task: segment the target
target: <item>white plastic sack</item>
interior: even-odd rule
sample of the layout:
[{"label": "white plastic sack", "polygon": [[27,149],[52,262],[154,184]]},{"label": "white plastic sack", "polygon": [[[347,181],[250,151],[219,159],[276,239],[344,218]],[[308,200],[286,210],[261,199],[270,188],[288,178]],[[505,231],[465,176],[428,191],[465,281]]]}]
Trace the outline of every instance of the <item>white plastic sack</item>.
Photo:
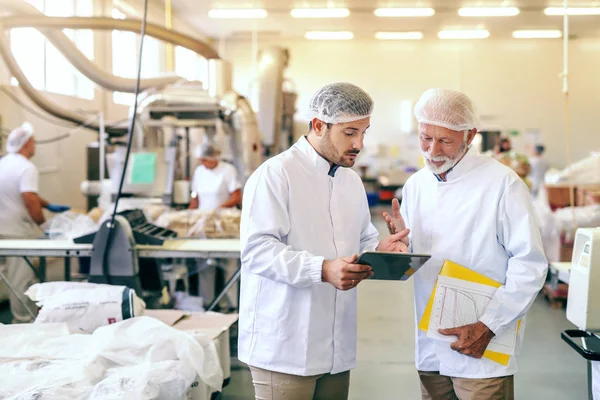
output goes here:
[{"label": "white plastic sack", "polygon": [[93,334],[68,334],[65,324],[0,326],[0,335],[2,342],[0,349],[0,399],[54,399],[58,398],[79,399],[184,399],[184,394],[198,378],[217,391],[221,390],[223,375],[215,345],[209,337],[176,330],[153,318],[138,317],[107,326],[98,328]]},{"label": "white plastic sack", "polygon": [[25,293],[33,302],[42,301],[50,297],[65,291],[74,290],[94,289],[98,287],[107,286],[105,285],[86,282],[55,281],[57,282],[51,282],[37,283],[29,287]]},{"label": "white plastic sack", "polygon": [[45,223],[42,228],[48,235],[50,239],[61,240],[70,240],[97,231],[99,227],[91,218],[86,215],[79,214],[71,211],[68,211],[57,215]]},{"label": "white plastic sack", "polygon": [[[580,228],[595,227],[600,226],[600,205],[596,204],[597,205],[582,206],[574,207],[573,210],[569,207],[557,209],[554,213],[557,221],[557,227],[562,232],[571,232],[574,226]],[[574,224],[573,218],[575,218],[575,222]]]},{"label": "white plastic sack", "polygon": [[[145,309],[145,303],[136,294],[134,290],[123,286],[104,285],[100,284],[90,287],[88,283],[67,282],[62,285],[55,283],[46,290],[42,287],[47,283],[41,284],[30,292],[35,294],[36,304],[41,308],[34,324],[63,322],[67,323],[71,332],[81,332],[92,333],[99,327],[142,315]],[[61,292],[55,290],[62,286]]]}]

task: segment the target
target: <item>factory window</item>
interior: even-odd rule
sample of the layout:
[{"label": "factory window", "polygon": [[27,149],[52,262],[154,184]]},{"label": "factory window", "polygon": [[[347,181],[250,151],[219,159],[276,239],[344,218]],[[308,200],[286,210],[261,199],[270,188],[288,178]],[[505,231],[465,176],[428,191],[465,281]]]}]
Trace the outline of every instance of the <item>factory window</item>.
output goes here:
[{"label": "factory window", "polygon": [[[27,78],[36,89],[93,100],[94,94],[94,83],[85,77],[71,65],[59,51],[41,34],[34,28],[16,28],[11,31],[10,36],[11,50],[17,62]],[[30,0],[26,1],[49,16],[93,16],[93,0],[63,0],[59,1],[45,0]],[[75,44],[82,53],[92,61],[94,53],[94,38],[92,30],[76,30],[67,29],[63,31]],[[14,84],[16,80],[11,80]]]},{"label": "factory window", "polygon": [[207,88],[208,70],[208,61],[194,52],[180,46],[175,46],[175,73],[189,81],[201,81],[205,89]]},{"label": "factory window", "polygon": [[[127,78],[136,78],[138,67],[140,36],[134,32],[118,31],[113,30],[111,35],[112,43],[112,62],[113,74]],[[142,56],[141,78],[158,77],[164,70],[163,66],[164,54],[164,44],[155,38],[145,35]],[[133,105],[134,93],[113,92],[113,101],[118,104]],[[112,9],[112,18],[123,19],[126,17],[120,10]]]}]

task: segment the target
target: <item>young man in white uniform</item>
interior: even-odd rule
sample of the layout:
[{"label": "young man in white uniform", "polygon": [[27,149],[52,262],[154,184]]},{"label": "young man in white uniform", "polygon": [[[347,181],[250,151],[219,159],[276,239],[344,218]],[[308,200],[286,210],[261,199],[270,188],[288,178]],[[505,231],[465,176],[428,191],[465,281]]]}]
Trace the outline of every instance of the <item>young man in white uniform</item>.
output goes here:
[{"label": "young man in white uniform", "polygon": [[347,399],[350,373],[356,362],[357,326],[356,285],[372,275],[370,266],[354,264],[358,254],[366,250],[407,251],[401,240],[409,233],[404,231],[378,242],[378,233],[371,223],[365,190],[359,177],[351,168],[363,145],[364,136],[369,124],[374,102],[362,89],[347,83],[336,83],[321,88],[311,100],[311,110],[314,114],[308,136],[300,138],[290,149],[266,161],[250,177],[245,188],[241,225],[242,263],[238,358],[250,366],[257,399],[307,400],[312,399]]},{"label": "young man in white uniform", "polygon": [[[489,157],[479,154],[469,147],[477,131],[476,117],[470,98],[459,92],[441,89],[430,89],[423,94],[415,107],[415,115],[419,124],[420,144],[426,167],[410,177],[403,189],[402,205],[399,211],[397,199],[393,205],[394,218],[385,215],[391,232],[408,227],[411,232],[409,238],[411,252],[431,254],[432,258],[414,275],[415,291],[416,321],[420,321],[444,261],[450,260],[504,284],[497,291],[477,323],[439,331],[443,334],[457,337],[454,343],[428,338],[427,333],[416,329],[416,366],[419,372],[423,399],[446,400],[458,398],[462,400],[514,399],[514,375],[517,371],[517,360],[525,329],[525,315],[545,281],[548,264],[544,254],[540,233],[535,221],[527,186],[514,171]],[[481,356],[493,337],[508,328],[514,327],[521,318],[515,354],[506,367]]]},{"label": "young man in white uniform", "polygon": [[[35,142],[33,138],[33,130],[29,124],[25,124],[11,132],[7,140],[6,148],[7,154],[0,159],[0,239],[32,239],[44,235],[38,226],[45,222],[42,207],[54,212],[68,211],[69,207],[49,203],[38,195],[39,172],[30,159],[35,154]],[[25,260],[19,257],[8,257],[6,262],[5,274],[11,285],[18,293],[21,299],[25,301],[31,311],[36,311],[35,305],[24,296],[24,292],[36,281],[36,277]],[[9,299],[14,323],[31,322],[32,317],[11,291]]]},{"label": "young man in white uniform", "polygon": [[228,208],[235,207],[241,204],[241,185],[237,177],[237,172],[234,166],[226,162],[219,161],[219,149],[214,145],[207,143],[202,143],[196,150],[196,155],[200,164],[195,170],[192,181],[192,191],[193,195],[189,208],[211,211],[220,208]]}]

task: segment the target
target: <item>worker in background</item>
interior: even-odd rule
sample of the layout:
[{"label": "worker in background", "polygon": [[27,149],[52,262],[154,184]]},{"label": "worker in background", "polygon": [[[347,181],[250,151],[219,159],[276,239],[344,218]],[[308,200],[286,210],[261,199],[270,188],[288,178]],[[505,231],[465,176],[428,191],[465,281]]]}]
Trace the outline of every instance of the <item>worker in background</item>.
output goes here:
[{"label": "worker in background", "polygon": [[532,197],[536,197],[540,190],[544,187],[545,179],[545,175],[549,167],[549,166],[546,160],[543,156],[545,149],[544,145],[537,145],[533,147],[532,155],[529,159],[530,169],[529,177],[531,184],[531,193]]},{"label": "worker in background", "polygon": [[205,142],[196,148],[195,155],[198,160],[199,164],[194,173],[192,180],[192,198],[188,208],[211,211],[220,208],[229,208],[239,206],[242,198],[241,185],[237,177],[237,172],[234,166],[229,163],[219,161],[219,149],[213,144]]},{"label": "worker in background", "polygon": [[[242,198],[241,185],[237,176],[237,171],[232,164],[219,160],[220,151],[216,144],[206,141],[196,147],[195,154],[199,164],[194,172],[192,180],[192,198],[189,205],[189,209],[198,209],[204,211],[212,211],[224,208],[240,207]],[[202,298],[205,306],[209,305],[215,296],[215,289],[218,281],[216,273],[217,266],[223,268],[225,275],[229,277],[235,273],[237,266],[229,260],[209,259],[200,259],[196,260],[189,260],[188,267],[189,276],[198,276],[198,280],[190,280],[190,287],[193,292],[197,286],[198,293]]]},{"label": "worker in background", "polygon": [[[39,173],[36,167],[30,160],[35,153],[35,141],[33,137],[33,130],[30,124],[26,123],[15,129],[9,134],[6,145],[6,155],[0,159],[0,239],[34,239],[44,235],[39,226],[46,221],[42,209],[45,208],[52,212],[63,212],[69,210],[68,206],[51,204],[38,194]],[[36,281],[36,276],[25,260],[19,257],[9,257],[5,265],[5,274],[11,285],[17,292],[19,296],[27,305],[31,311],[37,310],[35,306],[23,293]],[[31,322],[32,317],[11,291],[9,299],[13,318],[13,323],[20,323]]]},{"label": "worker in background", "polygon": [[499,143],[499,153],[506,153],[511,151],[512,149],[512,147],[510,139],[505,137],[506,138],[502,138]]},{"label": "worker in background", "polygon": [[453,343],[429,338],[426,332],[419,330],[416,335],[416,365],[420,379],[423,399],[443,400],[458,399],[465,400],[514,399],[514,375],[517,371],[517,360],[524,334],[524,322],[519,326],[515,354],[506,366],[482,357],[492,338],[509,328],[515,328],[519,320],[524,320],[527,312],[544,283],[548,265],[526,185],[515,172],[492,158],[478,154],[470,145],[477,132],[476,116],[470,99],[463,93],[442,89],[429,89],[422,95],[414,109],[418,123],[420,146],[427,166],[410,177],[403,188],[402,208],[393,200],[392,215],[384,213],[391,234],[408,226],[411,232],[407,242],[411,252],[431,255],[431,259],[414,275],[416,318],[418,323],[422,317],[443,264],[447,259],[502,283],[476,323],[439,330],[441,334],[456,337]]},{"label": "worker in background", "polygon": [[256,399],[306,400],[311,399],[347,399],[350,371],[356,365],[357,325],[357,285],[372,274],[370,266],[356,264],[357,254],[366,250],[407,251],[401,239],[409,233],[405,230],[378,242],[378,232],[371,223],[365,190],[359,176],[351,169],[363,145],[364,136],[370,124],[373,102],[370,96],[360,88],[348,83],[334,83],[319,89],[312,99],[310,107],[313,114],[308,135],[302,137],[288,150],[266,161],[251,176],[246,184],[241,219],[241,260],[242,264],[238,352],[240,361],[250,365]]}]

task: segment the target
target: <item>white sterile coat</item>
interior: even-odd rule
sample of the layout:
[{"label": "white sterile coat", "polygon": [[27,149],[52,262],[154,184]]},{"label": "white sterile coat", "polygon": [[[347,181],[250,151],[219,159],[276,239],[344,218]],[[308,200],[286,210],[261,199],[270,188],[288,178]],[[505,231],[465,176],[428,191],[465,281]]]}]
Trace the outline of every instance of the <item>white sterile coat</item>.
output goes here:
[{"label": "white sterile coat", "polygon": [[[420,321],[444,261],[449,260],[469,268],[503,284],[496,292],[480,320],[497,334],[507,327],[514,326],[523,318],[518,334],[516,350],[517,356],[521,347],[525,328],[525,315],[545,281],[547,265],[539,229],[536,222],[528,190],[524,182],[512,170],[491,158],[471,150],[447,175],[447,182],[441,181],[426,168],[414,174],[404,186],[401,213],[410,231],[411,252],[431,254],[431,259],[414,275],[416,319]],[[428,338],[427,333],[416,328],[416,366],[419,371],[437,371],[446,376],[470,378],[488,378],[512,375],[517,371],[517,357],[513,355],[507,367],[485,358],[477,359],[463,355],[451,349],[449,342]]]},{"label": "white sterile coat", "polygon": [[375,250],[378,244],[378,232],[371,223],[365,190],[358,175],[347,167],[331,171],[329,163],[316,152],[306,138],[302,137],[290,149],[267,161],[255,171],[246,184],[242,210],[241,232],[242,262],[238,358],[249,365],[268,370],[302,376],[342,372],[355,368],[357,337],[357,298],[356,288],[346,291],[337,290],[333,285],[321,281],[323,261],[352,255],[367,250]]}]

